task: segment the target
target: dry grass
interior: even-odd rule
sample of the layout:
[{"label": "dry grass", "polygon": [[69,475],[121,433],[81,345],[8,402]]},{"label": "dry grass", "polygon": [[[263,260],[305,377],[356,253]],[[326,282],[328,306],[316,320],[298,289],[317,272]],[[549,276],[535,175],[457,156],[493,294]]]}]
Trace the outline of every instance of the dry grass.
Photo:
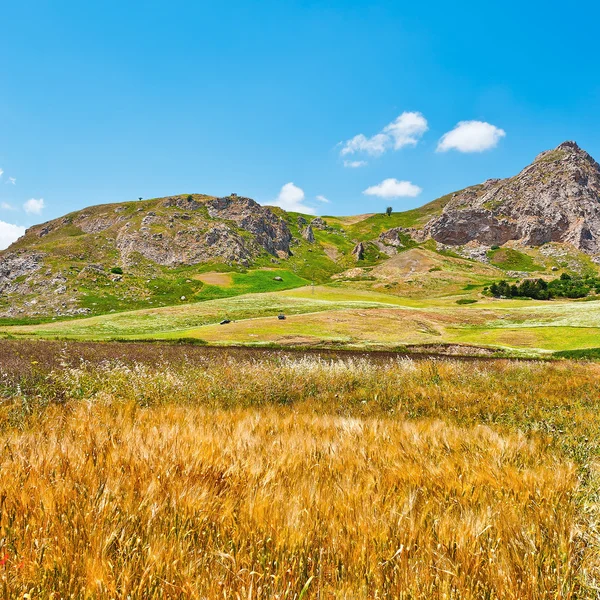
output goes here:
[{"label": "dry grass", "polygon": [[597,414],[600,385],[598,365],[479,362],[296,358],[281,353],[257,360],[250,355],[232,356],[191,348],[162,362],[140,352],[139,360],[106,360],[106,350],[78,366],[71,355],[40,357],[34,373],[26,352],[2,365],[0,423],[0,581],[5,597],[72,598],[594,598],[597,579],[596,500]]},{"label": "dry grass", "polygon": [[194,279],[198,279],[204,283],[211,285],[224,286],[226,287],[232,285],[233,281],[230,273],[226,273],[218,272],[207,272],[199,274],[193,276]]}]

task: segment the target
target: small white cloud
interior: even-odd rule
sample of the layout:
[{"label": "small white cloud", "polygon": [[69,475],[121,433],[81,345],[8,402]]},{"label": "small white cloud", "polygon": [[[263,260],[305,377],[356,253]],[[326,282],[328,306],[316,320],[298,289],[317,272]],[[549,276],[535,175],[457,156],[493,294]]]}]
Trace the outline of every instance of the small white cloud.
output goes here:
[{"label": "small white cloud", "polygon": [[387,178],[378,185],[372,186],[363,191],[363,194],[373,196],[377,196],[382,198],[415,197],[419,195],[422,191],[420,187],[408,181],[400,181],[394,178]]},{"label": "small white cloud", "polygon": [[292,182],[286,183],[288,184],[283,185],[277,198],[273,204],[287,211],[297,212],[309,214],[316,214],[316,211],[312,208],[303,204],[305,197],[304,191]]},{"label": "small white cloud", "polygon": [[2,202],[1,204],[0,202],[0,208],[4,210],[17,210],[12,205],[6,202]]},{"label": "small white cloud", "polygon": [[1,221],[0,222],[0,250],[5,249],[25,233],[25,227],[23,227]]},{"label": "small white cloud", "polygon": [[419,112],[404,112],[390,123],[379,133],[369,138],[360,133],[344,143],[340,155],[344,156],[358,152],[362,152],[374,156],[379,156],[391,148],[397,150],[408,145],[414,146],[428,129],[427,119]]},{"label": "small white cloud", "polygon": [[12,177],[9,177],[7,182],[5,183],[9,183],[13,185],[16,185],[16,178]]},{"label": "small white cloud", "polygon": [[360,168],[365,166],[368,164],[367,161],[361,160],[352,161],[348,160],[344,160],[343,165],[347,168]]},{"label": "small white cloud", "polygon": [[443,135],[438,144],[437,149],[438,152],[445,152],[449,150],[454,149],[464,153],[481,152],[496,147],[500,139],[506,136],[505,131],[493,125],[486,122],[476,121],[462,121],[457,124],[455,128]]},{"label": "small white cloud", "polygon": [[385,127],[384,132],[390,135],[394,141],[394,149],[397,150],[408,145],[416,145],[421,136],[428,130],[428,126],[427,121],[420,112],[403,112],[396,120]]},{"label": "small white cloud", "polygon": [[42,198],[39,199],[31,198],[23,204],[23,208],[27,214],[35,214],[40,215],[45,206],[44,199]]},{"label": "small white cloud", "polygon": [[319,201],[323,203],[330,203],[330,200],[325,197],[326,196],[321,195],[317,195],[316,198]]},{"label": "small white cloud", "polygon": [[389,137],[385,134],[379,133],[368,139],[364,134],[359,134],[347,141],[341,151],[341,155],[343,156],[357,152],[362,152],[374,156],[382,155],[386,150],[389,143]]},{"label": "small white cloud", "polygon": [[0,168],[0,176],[1,178],[4,172],[3,169]]}]

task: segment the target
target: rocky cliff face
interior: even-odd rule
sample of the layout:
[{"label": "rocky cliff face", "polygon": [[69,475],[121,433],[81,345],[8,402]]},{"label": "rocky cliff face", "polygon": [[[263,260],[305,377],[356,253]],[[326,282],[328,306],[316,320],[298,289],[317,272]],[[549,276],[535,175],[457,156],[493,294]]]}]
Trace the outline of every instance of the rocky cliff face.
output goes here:
[{"label": "rocky cliff face", "polygon": [[129,265],[138,254],[151,261],[164,266],[190,265],[214,261],[246,265],[263,252],[280,257],[287,257],[290,252],[291,235],[287,224],[268,209],[261,206],[252,199],[235,196],[208,199],[201,203],[190,195],[187,199],[175,197],[166,199],[153,211],[149,211],[140,222],[126,223],[117,231],[116,243],[123,264]]},{"label": "rocky cliff face", "polygon": [[292,237],[287,224],[281,219],[272,213],[270,209],[261,206],[252,199],[235,196],[211,199],[206,203],[209,217],[232,221],[240,228],[254,235],[256,243],[269,253],[283,258],[288,256],[290,252],[290,244]]},{"label": "rocky cliff face", "polygon": [[502,180],[489,180],[455,195],[445,207],[441,215],[432,219],[424,228],[421,237],[429,237],[446,245],[463,245],[473,241],[489,246],[496,244],[501,245],[512,240],[527,246],[538,246],[548,242],[559,242],[568,243],[583,251],[593,254],[600,252],[600,165],[574,142],[564,142],[555,149],[541,153],[534,162],[514,177]]}]

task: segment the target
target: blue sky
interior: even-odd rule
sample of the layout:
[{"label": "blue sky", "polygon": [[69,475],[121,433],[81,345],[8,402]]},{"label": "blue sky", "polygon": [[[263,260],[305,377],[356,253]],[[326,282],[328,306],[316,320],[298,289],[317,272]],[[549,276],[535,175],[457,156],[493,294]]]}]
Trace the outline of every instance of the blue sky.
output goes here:
[{"label": "blue sky", "polygon": [[[289,207],[301,206],[320,214],[346,214],[407,209],[487,178],[513,175],[542,151],[570,138],[600,159],[600,71],[597,58],[597,26],[600,9],[588,0],[571,7],[551,2],[390,2],[364,1],[144,2],[33,0],[3,3],[0,42],[2,61],[0,83],[0,248],[25,227],[92,204],[193,192],[223,195],[234,191],[266,204],[278,201]],[[454,131],[458,123],[475,121]]]}]

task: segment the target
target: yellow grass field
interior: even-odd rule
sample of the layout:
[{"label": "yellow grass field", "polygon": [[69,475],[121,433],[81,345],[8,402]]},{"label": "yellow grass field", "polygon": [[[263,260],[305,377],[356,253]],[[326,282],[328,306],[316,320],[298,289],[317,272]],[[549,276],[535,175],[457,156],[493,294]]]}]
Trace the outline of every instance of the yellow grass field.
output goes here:
[{"label": "yellow grass field", "polygon": [[598,456],[600,445],[596,416],[600,403],[600,365],[568,363],[468,362],[297,355],[282,353],[244,354],[192,348],[113,344],[86,345],[84,362],[76,358],[82,347],[38,342],[2,342],[5,359],[0,362],[0,594],[2,598],[226,598],[508,598],[513,599],[596,598],[600,572],[598,524]]}]

